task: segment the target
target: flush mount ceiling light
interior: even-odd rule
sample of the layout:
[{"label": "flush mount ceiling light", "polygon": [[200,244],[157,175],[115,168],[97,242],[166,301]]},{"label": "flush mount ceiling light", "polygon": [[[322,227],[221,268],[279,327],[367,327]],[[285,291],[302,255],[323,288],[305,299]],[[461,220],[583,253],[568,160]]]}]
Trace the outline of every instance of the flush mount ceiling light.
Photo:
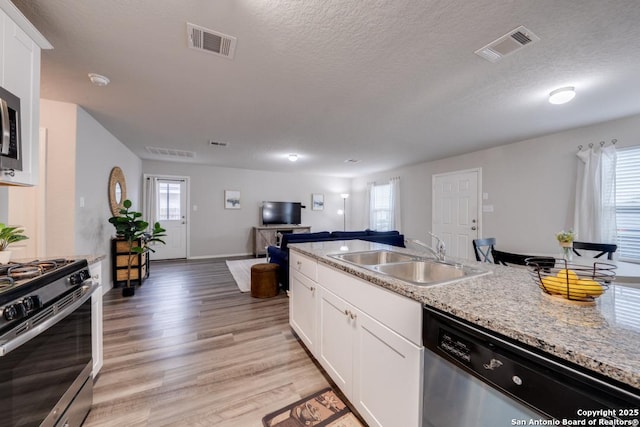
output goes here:
[{"label": "flush mount ceiling light", "polygon": [[298,155],[294,153],[292,153],[288,155],[288,160],[292,162],[294,162],[298,160]]},{"label": "flush mount ceiling light", "polygon": [[562,104],[566,103],[570,101],[575,97],[576,93],[574,87],[563,87],[550,92],[549,97],[549,102],[552,104]]},{"label": "flush mount ceiling light", "polygon": [[94,85],[99,86],[105,86],[109,84],[110,83],[110,79],[102,75],[101,75],[94,73],[89,73],[88,76],[90,80]]}]

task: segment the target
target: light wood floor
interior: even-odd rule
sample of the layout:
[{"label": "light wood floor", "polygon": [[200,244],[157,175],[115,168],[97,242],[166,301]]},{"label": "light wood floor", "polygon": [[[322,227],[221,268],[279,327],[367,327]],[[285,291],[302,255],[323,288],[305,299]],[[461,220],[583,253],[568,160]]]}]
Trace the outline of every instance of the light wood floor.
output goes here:
[{"label": "light wood floor", "polygon": [[94,385],[94,405],[85,422],[84,427],[183,426],[259,427],[263,416],[329,385],[327,380],[292,333],[288,324],[288,298],[284,294],[268,299],[254,299],[248,294],[240,293],[223,260],[207,260],[154,262],[151,266],[151,275],[131,298],[122,298],[120,289],[112,289],[104,298],[104,366]]}]

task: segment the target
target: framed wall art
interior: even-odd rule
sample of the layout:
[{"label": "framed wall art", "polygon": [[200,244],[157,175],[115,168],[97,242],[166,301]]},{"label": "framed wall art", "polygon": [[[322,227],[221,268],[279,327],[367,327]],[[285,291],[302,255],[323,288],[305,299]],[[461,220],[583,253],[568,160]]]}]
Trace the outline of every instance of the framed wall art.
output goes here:
[{"label": "framed wall art", "polygon": [[225,190],[224,195],[224,205],[225,209],[241,209],[241,198],[240,191],[234,190]]},{"label": "framed wall art", "polygon": [[322,194],[312,194],[312,210],[319,211],[324,209],[324,195]]}]

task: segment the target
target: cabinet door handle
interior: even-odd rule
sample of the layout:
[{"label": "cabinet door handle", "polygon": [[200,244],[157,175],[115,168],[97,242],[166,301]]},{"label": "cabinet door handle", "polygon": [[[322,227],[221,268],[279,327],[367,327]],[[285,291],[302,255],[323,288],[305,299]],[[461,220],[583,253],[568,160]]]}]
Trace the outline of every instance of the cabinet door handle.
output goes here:
[{"label": "cabinet door handle", "polygon": [[344,312],[345,316],[349,316],[349,312],[350,314],[349,310],[345,309]]},{"label": "cabinet door handle", "polygon": [[4,99],[0,99],[0,112],[2,120],[2,127],[1,132],[2,132],[0,144],[0,151],[2,155],[6,155],[9,153],[10,143],[10,132],[9,115],[7,103]]},{"label": "cabinet door handle", "polygon": [[311,292],[315,291],[315,287],[312,286],[309,288]]},{"label": "cabinet door handle", "polygon": [[358,317],[357,316],[355,313],[351,312],[349,312],[349,315],[352,320],[354,320]]}]

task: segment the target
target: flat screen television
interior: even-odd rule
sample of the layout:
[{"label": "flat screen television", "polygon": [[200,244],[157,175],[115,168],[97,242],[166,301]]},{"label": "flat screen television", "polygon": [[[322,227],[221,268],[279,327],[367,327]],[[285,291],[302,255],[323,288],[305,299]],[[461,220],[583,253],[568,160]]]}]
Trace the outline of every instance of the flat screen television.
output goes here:
[{"label": "flat screen television", "polygon": [[263,202],[262,209],[262,221],[264,225],[286,224],[293,225],[297,225],[301,224],[301,202],[275,202],[269,201],[267,202]]}]

